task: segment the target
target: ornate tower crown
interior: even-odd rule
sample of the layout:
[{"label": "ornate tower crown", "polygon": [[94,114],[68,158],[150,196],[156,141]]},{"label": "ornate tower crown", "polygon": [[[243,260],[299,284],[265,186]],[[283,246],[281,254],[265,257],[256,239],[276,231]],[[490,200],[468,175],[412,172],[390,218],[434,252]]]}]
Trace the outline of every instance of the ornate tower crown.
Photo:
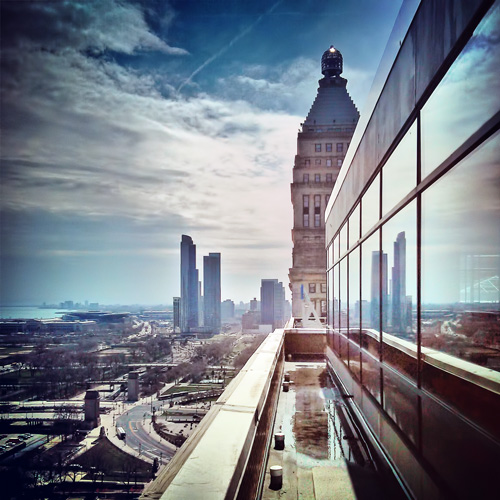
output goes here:
[{"label": "ornate tower crown", "polygon": [[341,53],[336,49],[332,45],[328,50],[324,52],[321,61],[321,66],[322,74],[326,77],[331,77],[338,76],[342,73],[343,69],[343,58]]}]

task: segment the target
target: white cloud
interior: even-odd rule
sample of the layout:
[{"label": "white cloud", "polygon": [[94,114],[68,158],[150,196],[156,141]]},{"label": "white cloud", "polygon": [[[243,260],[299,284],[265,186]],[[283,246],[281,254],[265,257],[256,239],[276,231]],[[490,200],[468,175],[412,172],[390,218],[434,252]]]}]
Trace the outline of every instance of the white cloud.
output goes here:
[{"label": "white cloud", "polygon": [[[40,46],[49,51],[57,51],[68,47],[79,51],[90,50],[94,52],[101,52],[109,50],[126,54],[133,54],[139,51],[159,51],[167,54],[182,55],[188,53],[184,49],[171,46],[150,30],[144,18],[144,13],[138,5],[111,0],[86,0],[66,2],[37,2],[14,4],[11,8],[22,13],[22,21],[16,28],[13,38],[24,50]],[[174,16],[173,10],[167,10],[162,25],[166,31]]]},{"label": "white cloud", "polygon": [[[117,258],[125,252],[145,259],[152,252],[156,255],[172,255],[171,248],[177,246],[182,231],[192,235],[199,248],[199,255],[211,251],[222,251],[225,271],[236,288],[224,290],[226,295],[241,298],[250,294],[243,283],[249,276],[286,278],[291,252],[290,232],[292,221],[289,187],[295,151],[296,131],[301,118],[282,112],[264,111],[241,99],[230,100],[203,95],[188,99],[166,99],[157,91],[156,82],[150,75],[139,74],[111,62],[86,57],[72,48],[57,53],[34,51],[24,54],[23,70],[12,75],[5,90],[6,113],[9,123],[3,141],[4,173],[3,206],[19,212],[60,214],[68,219],[102,221],[86,228],[98,234],[85,240],[65,234],[61,227],[44,227],[44,233],[31,226],[32,236],[47,240],[40,247],[40,256],[79,257],[108,255],[116,249]],[[126,228],[102,223],[117,217],[129,221],[130,237],[135,240],[129,249],[116,248],[126,242]],[[179,217],[170,225],[174,213]]]}]

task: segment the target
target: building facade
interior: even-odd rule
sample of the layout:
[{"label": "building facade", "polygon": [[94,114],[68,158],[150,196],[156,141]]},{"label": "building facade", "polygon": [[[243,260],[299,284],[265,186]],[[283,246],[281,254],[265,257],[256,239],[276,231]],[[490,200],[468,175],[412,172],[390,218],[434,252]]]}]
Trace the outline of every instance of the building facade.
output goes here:
[{"label": "building facade", "polygon": [[181,298],[179,297],[173,297],[173,329],[174,333],[178,333],[180,331],[180,327],[181,305],[180,307],[181,302]]},{"label": "building facade", "polygon": [[411,499],[490,498],[498,494],[496,477],[500,454],[500,284],[500,131],[500,43],[500,1],[473,0],[435,1],[407,2],[391,37],[371,101],[374,105],[358,127],[326,212],[326,232],[328,292],[328,364],[332,374],[343,384],[373,441],[388,457]]},{"label": "building facade", "polygon": [[325,319],[327,314],[325,265],[326,261],[324,231],[324,212],[358,120],[359,114],[346,89],[347,80],[340,76],[343,70],[343,59],[341,53],[332,46],[322,56],[321,66],[323,77],[319,82],[318,93],[297,137],[297,152],[293,169],[293,182],[291,186],[291,196],[294,214],[292,267],[289,272],[290,288],[292,292],[292,316],[299,318],[303,316],[304,290],[309,297],[319,317]]},{"label": "building facade", "polygon": [[276,279],[261,279],[261,324],[265,324],[272,325],[273,328],[281,328],[284,324],[285,319],[284,315],[285,301],[285,291],[282,282],[280,282]]},{"label": "building facade", "polygon": [[225,299],[221,304],[221,316],[222,320],[229,320],[234,318],[235,314],[235,306],[234,302],[230,299]]},{"label": "building facade", "polygon": [[221,325],[221,253],[209,253],[209,256],[204,256],[203,278],[203,284],[204,326],[206,330],[210,330],[214,334],[220,333]]},{"label": "building facade", "polygon": [[191,328],[198,328],[198,271],[196,267],[196,248],[191,237],[186,235],[182,235],[180,247],[181,253],[181,290],[180,325],[181,333],[189,333]]}]

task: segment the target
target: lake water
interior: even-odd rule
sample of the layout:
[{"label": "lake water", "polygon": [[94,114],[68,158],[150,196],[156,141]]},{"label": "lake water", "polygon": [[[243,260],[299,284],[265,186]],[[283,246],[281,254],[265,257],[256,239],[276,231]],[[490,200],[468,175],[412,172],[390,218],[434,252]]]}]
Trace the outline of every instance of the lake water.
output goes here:
[{"label": "lake water", "polygon": [[33,306],[0,306],[0,318],[5,319],[47,319],[61,317],[64,313],[68,312],[61,309],[44,309]]}]

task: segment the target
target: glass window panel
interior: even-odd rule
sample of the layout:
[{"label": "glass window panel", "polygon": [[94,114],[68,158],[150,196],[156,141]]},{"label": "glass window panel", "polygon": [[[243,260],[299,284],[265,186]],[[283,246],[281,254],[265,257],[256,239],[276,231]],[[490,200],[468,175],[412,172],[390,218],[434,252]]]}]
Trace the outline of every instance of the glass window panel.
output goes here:
[{"label": "glass window panel", "polygon": [[333,279],[333,316],[334,320],[333,321],[333,328],[338,330],[340,326],[339,323],[339,266],[338,264],[332,269],[334,270]]},{"label": "glass window panel", "polygon": [[327,253],[327,267],[328,269],[332,267],[333,263],[333,242],[328,246]]},{"label": "glass window panel", "polygon": [[349,342],[349,367],[353,374],[359,379],[361,378],[361,356],[360,349],[357,344],[352,343],[354,342]]},{"label": "glass window panel", "polygon": [[416,343],[416,315],[417,279],[416,201],[413,201],[385,224],[382,228],[382,244],[383,252],[387,259],[387,270],[388,292],[383,303],[383,331],[412,342]]},{"label": "glass window panel", "polygon": [[356,208],[353,212],[349,218],[349,247],[350,249],[359,238],[360,226],[360,208],[359,203]]},{"label": "glass window panel", "polygon": [[334,274],[333,273],[333,268],[327,272],[327,281],[328,287],[327,291],[328,307],[328,317],[327,321],[329,326],[333,328],[334,327],[333,322],[333,291],[334,283],[333,278]]},{"label": "glass window panel", "polygon": [[497,3],[483,19],[476,29],[473,35],[421,111],[422,155],[422,179],[440,164],[476,130],[500,109],[500,80],[498,76],[498,62],[500,58],[500,45],[497,40],[500,29],[500,7]]},{"label": "glass window panel", "polygon": [[[482,498],[487,499],[496,497],[493,492],[498,490],[498,447],[487,434],[479,431],[465,419],[453,417],[448,408],[424,393],[422,399],[422,454],[427,461],[454,490],[450,498],[462,499]],[[475,399],[473,404],[477,404],[479,399]]]},{"label": "glass window panel", "polygon": [[[379,331],[380,325],[379,306],[380,302],[379,281],[380,280],[379,265],[379,232],[377,231],[362,244],[362,276],[361,301],[362,307],[361,311],[362,319],[362,327]],[[385,282],[387,279],[387,273],[385,273]]]},{"label": "glass window panel", "polygon": [[346,336],[342,333],[339,333],[339,351],[338,349],[339,358],[343,360],[347,365],[348,362],[348,340]]},{"label": "glass window panel", "polygon": [[362,383],[366,388],[377,400],[377,401],[381,402],[380,391],[380,370],[377,362],[375,358],[366,352],[362,351]]},{"label": "glass window panel", "polygon": [[380,183],[380,175],[377,175],[365,194],[362,196],[362,219],[361,224],[362,234],[366,234],[371,227],[379,220]]},{"label": "glass window panel", "polygon": [[379,342],[379,336],[378,332],[377,332],[372,329],[364,329],[361,334],[360,343],[361,347],[371,354],[375,359],[379,359],[380,355]]},{"label": "glass window panel", "polygon": [[385,410],[390,417],[403,432],[414,444],[418,446],[418,396],[411,384],[395,374],[388,369],[384,368],[383,373],[384,386],[383,395],[383,405]]},{"label": "glass window panel", "polygon": [[359,344],[360,340],[359,338],[360,318],[360,301],[359,272],[360,261],[359,256],[359,248],[357,248],[349,254],[349,331],[349,338]]},{"label": "glass window panel", "polygon": [[417,142],[416,121],[400,142],[382,169],[382,210],[383,216],[400,201],[416,186],[417,172],[416,158],[417,152]]},{"label": "glass window panel", "polygon": [[347,223],[345,223],[342,228],[340,232],[340,238],[339,243],[340,245],[339,256],[342,256],[347,250]]},{"label": "glass window panel", "polygon": [[348,326],[348,287],[347,283],[348,278],[347,273],[347,258],[344,258],[340,263],[340,274],[339,281],[340,291],[339,295],[340,301],[340,327],[341,331],[347,335],[346,329]]},{"label": "glass window panel", "polygon": [[333,241],[333,254],[334,262],[336,262],[338,260],[339,256],[339,237],[337,233]]},{"label": "glass window panel", "polygon": [[422,309],[421,322],[422,346],[433,348],[496,370],[500,370],[498,355],[500,296],[499,278],[500,274],[500,184],[499,179],[500,133],[497,133],[422,194]]}]

